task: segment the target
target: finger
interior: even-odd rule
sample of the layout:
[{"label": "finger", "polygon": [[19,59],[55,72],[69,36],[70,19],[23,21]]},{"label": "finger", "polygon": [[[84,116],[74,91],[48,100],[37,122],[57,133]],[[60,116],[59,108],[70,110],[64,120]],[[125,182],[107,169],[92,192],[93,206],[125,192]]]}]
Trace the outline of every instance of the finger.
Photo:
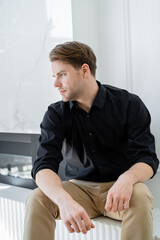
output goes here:
[{"label": "finger", "polygon": [[91,220],[91,228],[95,228],[95,226]]},{"label": "finger", "polygon": [[129,209],[129,200],[126,200],[123,205],[123,209],[125,210]]},{"label": "finger", "polygon": [[83,228],[82,232],[85,233],[91,229],[92,228],[94,228],[94,225],[91,220],[87,214],[88,213],[85,213],[83,214],[81,219],[83,224]]},{"label": "finger", "polygon": [[87,228],[84,223],[82,219],[81,219],[77,222],[78,228],[79,226],[80,232],[82,232],[84,234],[88,233],[87,232]]},{"label": "finger", "polygon": [[80,230],[77,224],[73,219],[70,223],[71,225],[71,227],[74,231],[75,232],[79,233],[80,231]]},{"label": "finger", "polygon": [[109,213],[111,211],[112,207],[113,199],[111,195],[110,194],[107,198],[106,205],[105,203],[105,208]]},{"label": "finger", "polygon": [[120,200],[118,203],[117,209],[119,212],[123,210],[124,210],[124,204],[123,200]]},{"label": "finger", "polygon": [[112,208],[111,211],[116,212],[118,211],[118,202],[119,204],[118,200],[114,200],[112,204]]},{"label": "finger", "polygon": [[73,233],[74,231],[74,229],[72,227],[70,222],[68,221],[69,222],[65,223],[65,225],[67,229],[69,232],[69,233]]},{"label": "finger", "polygon": [[85,225],[88,232],[91,228],[95,228],[95,226],[91,220],[90,218],[88,224],[86,223]]}]

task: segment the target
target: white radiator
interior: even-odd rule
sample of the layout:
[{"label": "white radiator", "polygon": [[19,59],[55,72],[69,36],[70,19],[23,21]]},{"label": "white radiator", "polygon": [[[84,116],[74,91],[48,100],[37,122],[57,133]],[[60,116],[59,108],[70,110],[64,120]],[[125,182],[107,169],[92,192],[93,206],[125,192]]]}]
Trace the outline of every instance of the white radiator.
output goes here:
[{"label": "white radiator", "polygon": [[112,220],[107,218],[101,217],[97,218],[92,220],[95,226],[95,228],[91,230],[86,234],[78,233],[74,233],[70,234],[59,219],[59,221],[56,221],[57,225],[55,235],[55,240],[120,240],[121,230],[121,226],[120,228],[121,222]]},{"label": "white radiator", "polygon": [[24,203],[9,199],[1,197],[0,198],[0,239],[5,240],[22,240],[23,227],[25,210]]},{"label": "white radiator", "polygon": [[[25,205],[24,203],[27,195],[29,194],[30,190],[14,187],[10,187],[8,190],[4,188],[4,193],[1,188],[0,191],[0,239],[5,240],[22,240],[25,209]],[[75,233],[69,234],[67,230],[64,226],[60,220],[56,221],[57,225],[55,235],[55,240],[120,240],[121,228],[121,222],[117,221],[105,217],[100,217],[92,220],[96,228],[91,230],[85,235],[80,233]],[[160,210],[155,208],[153,212],[154,226],[154,240],[160,240],[160,230],[159,226],[160,220]],[[12,201],[11,199],[10,195],[12,196]],[[17,200],[13,200],[14,195],[14,198]]]},{"label": "white radiator", "polygon": [[[23,227],[25,211],[25,207],[23,202],[21,202],[1,197],[0,198],[0,239],[5,240],[22,240],[23,231]],[[111,240],[120,240],[120,234],[121,230],[120,226],[120,222],[114,221],[115,220],[110,220],[106,218],[100,217],[101,218],[94,219],[93,222],[95,226],[95,229],[90,230],[86,235],[79,233],[74,233],[70,234],[64,226],[62,222],[60,220],[56,221],[56,226],[55,239],[58,240],[102,240],[106,239]]]}]

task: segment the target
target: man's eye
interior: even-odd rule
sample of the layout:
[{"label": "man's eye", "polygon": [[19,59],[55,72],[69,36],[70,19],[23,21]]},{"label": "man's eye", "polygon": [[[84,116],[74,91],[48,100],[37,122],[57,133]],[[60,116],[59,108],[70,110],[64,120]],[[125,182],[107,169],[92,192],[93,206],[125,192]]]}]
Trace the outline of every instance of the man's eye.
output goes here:
[{"label": "man's eye", "polygon": [[65,73],[61,73],[60,76],[61,77],[65,76]]}]

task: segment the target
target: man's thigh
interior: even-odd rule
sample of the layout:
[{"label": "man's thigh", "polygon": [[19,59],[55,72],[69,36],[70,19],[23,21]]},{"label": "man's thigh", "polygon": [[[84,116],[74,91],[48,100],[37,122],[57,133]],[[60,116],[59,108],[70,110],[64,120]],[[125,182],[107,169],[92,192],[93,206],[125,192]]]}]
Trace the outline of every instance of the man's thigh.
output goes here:
[{"label": "man's thigh", "polygon": [[63,182],[63,186],[66,191],[71,195],[73,199],[81,205],[86,211],[90,218],[93,218],[102,215],[103,213],[104,208],[106,200],[107,193],[110,188],[113,184],[115,182],[107,183],[97,183],[78,180],[74,180],[76,181],[69,181]]}]

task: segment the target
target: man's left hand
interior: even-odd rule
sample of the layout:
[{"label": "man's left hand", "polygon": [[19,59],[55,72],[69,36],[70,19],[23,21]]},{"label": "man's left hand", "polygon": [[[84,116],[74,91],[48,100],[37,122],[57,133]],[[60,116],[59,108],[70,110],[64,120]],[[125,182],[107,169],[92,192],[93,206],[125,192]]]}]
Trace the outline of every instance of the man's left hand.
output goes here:
[{"label": "man's left hand", "polygon": [[119,211],[126,210],[129,208],[129,203],[132,195],[133,187],[133,183],[129,176],[124,173],[119,177],[115,183],[110,189],[108,193],[106,201],[105,208],[108,212],[112,211],[115,212]]}]

